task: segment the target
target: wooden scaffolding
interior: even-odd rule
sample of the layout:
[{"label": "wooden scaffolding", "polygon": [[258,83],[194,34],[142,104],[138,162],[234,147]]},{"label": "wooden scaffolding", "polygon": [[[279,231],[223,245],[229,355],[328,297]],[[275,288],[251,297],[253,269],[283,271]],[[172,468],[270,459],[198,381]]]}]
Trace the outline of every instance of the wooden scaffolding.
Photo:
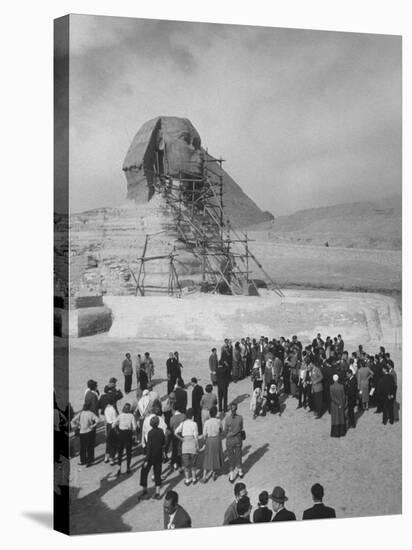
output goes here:
[{"label": "wooden scaffolding", "polygon": [[[199,261],[201,266],[201,290],[207,292],[240,295],[259,295],[257,282],[251,277],[253,266],[257,267],[268,283],[278,296],[283,297],[281,289],[264,269],[262,265],[250,249],[248,234],[233,226],[225,214],[223,180],[223,159],[213,157],[204,151],[201,157],[201,174],[180,173],[177,177],[168,173],[167,154],[163,153],[160,159],[157,155],[153,171],[154,190],[163,196],[175,215],[178,237]],[[146,291],[155,292],[166,292],[170,295],[180,296],[182,290],[175,266],[176,250],[165,256],[155,256],[151,257],[146,255],[149,237],[147,234],[143,251],[139,259],[139,270],[136,277],[132,272],[136,285],[136,293],[144,296]],[[145,284],[145,267],[147,262],[169,258],[169,287],[157,287]],[[218,171],[213,170],[217,165]]]}]

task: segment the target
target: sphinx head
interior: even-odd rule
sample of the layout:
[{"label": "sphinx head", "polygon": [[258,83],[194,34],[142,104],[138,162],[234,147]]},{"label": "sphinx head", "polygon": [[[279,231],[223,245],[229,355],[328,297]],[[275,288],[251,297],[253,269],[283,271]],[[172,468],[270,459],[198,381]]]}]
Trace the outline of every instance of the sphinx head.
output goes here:
[{"label": "sphinx head", "polygon": [[126,155],[123,165],[127,181],[127,198],[142,201],[150,200],[154,192],[155,174],[163,174],[173,177],[200,178],[201,170],[201,140],[199,134],[188,119],[176,117],[158,117],[145,123],[137,133]]}]

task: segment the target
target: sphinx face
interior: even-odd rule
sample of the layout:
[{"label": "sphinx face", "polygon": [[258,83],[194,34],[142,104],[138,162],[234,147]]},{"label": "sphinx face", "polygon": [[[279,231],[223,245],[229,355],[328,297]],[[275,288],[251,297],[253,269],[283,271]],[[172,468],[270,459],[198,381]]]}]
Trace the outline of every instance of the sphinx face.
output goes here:
[{"label": "sphinx face", "polygon": [[157,147],[158,151],[162,152],[166,161],[167,170],[170,176],[177,177],[181,174],[195,176],[201,174],[201,153],[200,149],[201,141],[199,134],[188,120],[175,117],[162,117],[161,122],[161,127],[158,133],[158,143]]},{"label": "sphinx face", "polygon": [[140,129],[133,141],[126,156],[123,166],[127,180],[128,198],[140,202],[145,202],[153,196],[156,177],[156,173],[165,174],[173,178],[195,178],[201,176],[201,141],[200,136],[189,120],[177,117],[159,117],[146,122]]}]

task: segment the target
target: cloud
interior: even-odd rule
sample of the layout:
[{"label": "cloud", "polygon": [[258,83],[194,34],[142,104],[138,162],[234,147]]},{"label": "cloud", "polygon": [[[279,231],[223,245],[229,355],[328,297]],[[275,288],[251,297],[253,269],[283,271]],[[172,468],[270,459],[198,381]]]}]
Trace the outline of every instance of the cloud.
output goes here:
[{"label": "cloud", "polygon": [[262,207],[278,215],[306,207],[365,199],[401,191],[401,43],[399,37],[285,29],[277,29],[86,16],[74,16],[71,27],[71,207],[76,210],[124,202],[125,183],[121,165],[132,138],[145,121],[159,115],[175,115],[189,118],[202,136],[202,143],[213,154],[227,159],[226,168],[247,193]]}]

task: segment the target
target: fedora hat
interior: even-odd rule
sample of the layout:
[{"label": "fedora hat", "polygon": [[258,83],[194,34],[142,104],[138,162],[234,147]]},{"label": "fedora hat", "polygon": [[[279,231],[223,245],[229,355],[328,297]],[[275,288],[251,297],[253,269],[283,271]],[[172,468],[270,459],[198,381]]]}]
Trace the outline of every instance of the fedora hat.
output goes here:
[{"label": "fedora hat", "polygon": [[271,496],[270,494],[270,498],[276,502],[281,503],[283,503],[288,500],[288,498],[285,493],[284,489],[278,486],[276,486],[273,490]]}]

